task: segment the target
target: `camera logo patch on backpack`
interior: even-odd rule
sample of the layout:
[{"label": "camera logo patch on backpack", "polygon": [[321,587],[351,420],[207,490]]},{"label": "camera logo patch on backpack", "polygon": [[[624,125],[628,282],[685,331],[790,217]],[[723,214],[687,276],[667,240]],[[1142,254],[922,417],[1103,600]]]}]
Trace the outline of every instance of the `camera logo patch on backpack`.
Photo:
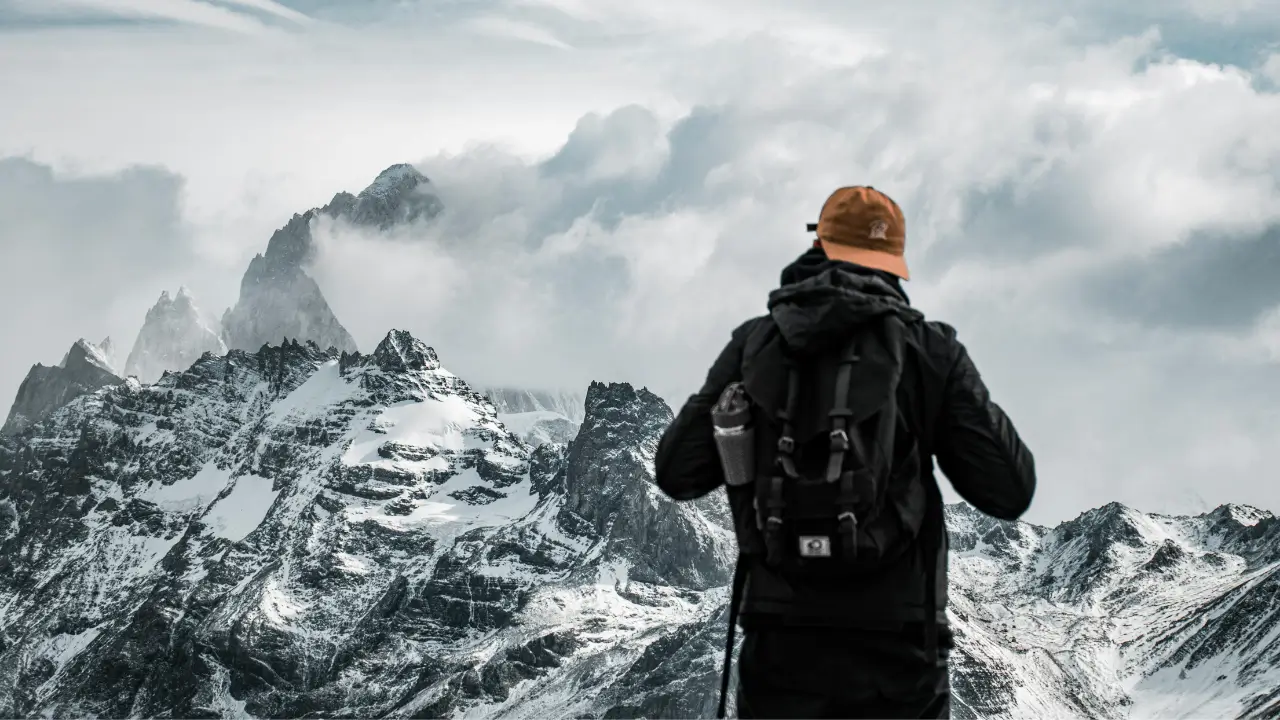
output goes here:
[{"label": "camera logo patch on backpack", "polygon": [[809,558],[816,557],[831,557],[831,547],[830,538],[826,536],[799,536],[799,552],[800,556]]}]

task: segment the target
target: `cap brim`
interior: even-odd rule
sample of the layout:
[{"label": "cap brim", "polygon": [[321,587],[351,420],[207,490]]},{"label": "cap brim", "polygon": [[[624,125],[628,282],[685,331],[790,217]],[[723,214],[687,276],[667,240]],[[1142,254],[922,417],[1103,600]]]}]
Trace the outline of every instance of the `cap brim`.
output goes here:
[{"label": "cap brim", "polygon": [[869,268],[881,270],[892,274],[904,280],[910,280],[910,274],[904,257],[889,253],[845,246],[835,243],[825,243],[827,256],[832,259],[849,262]]}]

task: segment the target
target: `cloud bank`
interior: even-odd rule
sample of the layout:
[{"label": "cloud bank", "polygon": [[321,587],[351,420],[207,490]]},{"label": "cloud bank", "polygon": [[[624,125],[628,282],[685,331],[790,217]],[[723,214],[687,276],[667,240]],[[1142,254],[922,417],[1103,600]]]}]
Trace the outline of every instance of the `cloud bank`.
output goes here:
[{"label": "cloud bank", "polygon": [[[356,20],[323,3],[292,3],[291,8],[346,28],[353,45],[294,66],[231,64],[217,73],[195,62],[201,51],[152,41],[147,51],[182,58],[183,95],[218,119],[197,127],[203,137],[245,136],[220,155],[183,132],[151,141],[110,115],[87,130],[89,136],[124,127],[118,149],[33,125],[81,81],[68,75],[14,127],[51,164],[70,158],[109,167],[131,157],[177,168],[188,183],[161,205],[180,207],[191,274],[233,273],[291,213],[322,204],[338,189],[358,190],[385,164],[416,157],[448,208],[436,222],[381,236],[324,221],[315,228],[321,251],[314,273],[339,317],[367,349],[391,327],[408,328],[438,348],[447,365],[475,382],[584,387],[591,378],[643,383],[677,404],[696,387],[734,325],[759,312],[782,267],[809,244],[804,229],[833,187],[872,183],[897,199],[907,213],[913,300],[933,318],[956,324],[1000,403],[1010,411],[1037,456],[1042,486],[1030,519],[1050,522],[1114,499],[1150,511],[1187,511],[1232,500],[1280,509],[1266,450],[1280,444],[1280,326],[1280,113],[1272,51],[1265,42],[1225,43],[1280,24],[1266,7],[1135,4],[1123,13],[1096,2],[1073,2],[1068,18],[1044,5],[986,2],[956,10],[927,2],[857,15],[830,4],[711,3],[523,2],[476,4],[473,14],[443,17],[437,6],[401,5]],[[160,74],[124,91],[130,108],[159,108],[174,121],[191,110],[157,103]],[[408,42],[427,16],[452,29],[435,43]],[[290,41],[291,50],[313,52],[338,36],[328,29]],[[94,57],[133,57],[106,40]],[[271,81],[229,89],[255,72]]]},{"label": "cloud bank", "polygon": [[[736,323],[760,311],[781,267],[807,246],[802,224],[814,219],[825,194],[842,183],[871,182],[897,198],[908,214],[914,298],[931,316],[957,324],[1001,402],[1014,414],[1041,461],[1040,517],[1064,517],[1109,497],[1152,510],[1185,508],[1213,476],[1212,503],[1228,497],[1266,504],[1280,499],[1256,479],[1268,472],[1264,449],[1280,441],[1280,423],[1268,398],[1280,391],[1275,334],[1280,272],[1280,136],[1268,130],[1280,116],[1277,96],[1256,89],[1249,72],[1166,56],[1154,32],[1093,47],[1072,47],[1047,30],[1030,56],[1006,49],[947,65],[920,53],[876,53],[855,63],[817,69],[787,43],[761,36],[749,53],[784,81],[692,110],[671,124],[639,106],[583,118],[558,153],[536,164],[493,150],[430,158],[421,164],[450,207],[439,226],[410,232],[414,240],[360,236],[340,227],[324,228],[321,281],[343,316],[379,319],[361,326],[411,325],[478,379],[572,385],[593,377],[644,382],[676,402],[692,390]],[[386,278],[373,288],[355,278]]]},{"label": "cloud bank", "polygon": [[75,25],[89,23],[161,23],[193,26],[231,33],[256,35],[272,32],[272,21],[286,20],[291,24],[304,24],[312,21],[305,14],[270,0],[83,0],[11,0],[11,5],[0,18],[10,17],[31,25]]},{"label": "cloud bank", "polygon": [[200,283],[201,277],[188,280],[199,265],[197,256],[184,240],[190,236],[180,213],[181,178],[161,168],[140,167],[104,176],[69,176],[53,172],[49,167],[21,158],[0,159],[0,307],[4,308],[0,329],[0,400],[7,408],[32,363],[56,364],[80,336],[96,343],[109,335],[125,355],[150,305],[155,302],[161,288]]}]

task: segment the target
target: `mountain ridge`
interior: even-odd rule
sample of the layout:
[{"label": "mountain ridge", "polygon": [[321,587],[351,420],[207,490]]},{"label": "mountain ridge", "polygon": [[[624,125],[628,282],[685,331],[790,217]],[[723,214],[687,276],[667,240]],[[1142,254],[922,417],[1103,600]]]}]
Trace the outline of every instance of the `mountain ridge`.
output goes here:
[{"label": "mountain ridge", "polygon": [[[370,354],[342,352],[304,340],[204,356],[149,386],[132,379],[76,397],[21,437],[0,437],[0,679],[0,712],[7,714],[334,716],[709,716],[714,710],[734,548],[722,493],[684,504],[670,501],[652,484],[652,453],[673,412],[659,397],[630,383],[592,382],[583,397],[583,423],[571,442],[528,443],[506,427],[489,395],[446,370],[435,350],[405,331],[392,330]],[[1228,503],[1196,516],[1149,515],[1112,503],[1052,527],[997,520],[961,504],[948,506],[956,717],[1151,717],[1262,714],[1275,711],[1280,612],[1269,600],[1280,582],[1280,522],[1268,511]]]},{"label": "mountain ridge", "polygon": [[[23,716],[38,706],[56,714],[344,713],[396,714],[409,708],[469,706],[508,695],[524,676],[541,677],[566,656],[583,672],[600,653],[627,659],[644,648],[618,646],[612,619],[622,607],[640,624],[628,632],[662,633],[661,619],[697,617],[709,576],[675,563],[650,563],[636,534],[654,525],[686,534],[694,557],[708,552],[695,537],[705,525],[681,520],[685,510],[654,495],[647,473],[659,423],[638,421],[615,403],[647,398],[618,384],[594,406],[608,417],[606,433],[631,433],[637,447],[613,456],[603,473],[584,450],[608,439],[577,438],[578,452],[560,444],[531,449],[503,428],[486,397],[440,366],[433,350],[404,332],[392,331],[370,355],[321,350],[311,341],[203,356],[190,368],[145,386],[136,380],[73,400],[40,425],[39,444],[17,440],[0,445],[0,506],[6,508],[0,598],[4,638],[0,667],[13,671],[0,691],[0,712]],[[521,640],[488,666],[471,666],[463,649],[494,631]],[[601,484],[610,485],[615,511],[596,503],[585,517],[564,501],[573,488],[586,495]],[[341,676],[371,663],[375,670],[360,693]],[[395,679],[407,652],[420,664],[411,678]],[[627,577],[629,566],[669,583],[658,586]],[[442,643],[462,645],[446,656],[423,652]],[[597,616],[596,625],[577,626],[583,612]],[[322,656],[331,671],[308,672]],[[637,482],[617,483],[625,466]],[[632,512],[641,522],[614,522]],[[529,622],[545,629],[527,638]]]},{"label": "mountain ridge", "polygon": [[26,431],[76,397],[122,381],[106,351],[82,338],[75,342],[56,366],[33,365],[21,384],[4,424],[0,429],[0,435],[15,435]]},{"label": "mountain ridge", "polygon": [[[339,191],[327,205],[295,214],[268,239],[266,250],[252,258],[242,278],[237,304],[225,310],[220,320],[208,324],[184,285],[172,297],[166,289],[147,313],[123,367],[116,366],[114,345],[108,337],[92,351],[104,370],[118,377],[136,376],[144,383],[156,382],[165,372],[184,371],[206,352],[222,355],[229,349],[254,351],[263,346],[293,339],[315,342],[319,347],[354,353],[357,349],[354,339],[336,317],[315,280],[305,270],[316,257],[311,224],[321,215],[359,226],[385,230],[393,226],[433,219],[444,208],[429,179],[410,164],[398,163],[383,170],[357,195]],[[6,422],[7,432],[16,432],[34,422],[29,417],[41,417],[81,393],[104,384],[96,378],[84,385],[49,379],[66,374],[32,368],[26,392],[21,388]],[[530,418],[528,432],[541,439],[566,439],[575,426],[552,418]],[[57,392],[40,389],[38,400],[32,400],[34,388],[61,387]]]}]

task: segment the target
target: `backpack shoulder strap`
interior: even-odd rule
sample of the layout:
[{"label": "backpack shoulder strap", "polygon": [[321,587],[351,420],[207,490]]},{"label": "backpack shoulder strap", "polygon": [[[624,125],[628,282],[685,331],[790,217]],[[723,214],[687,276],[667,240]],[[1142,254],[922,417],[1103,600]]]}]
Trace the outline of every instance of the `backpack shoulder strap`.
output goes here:
[{"label": "backpack shoulder strap", "polygon": [[[877,430],[870,453],[857,426],[850,428],[854,415],[848,404],[853,367],[861,359],[858,349],[859,343],[876,331],[877,326],[866,326],[855,332],[843,350],[837,375],[831,415],[830,456],[826,477],[828,482],[839,483],[837,497],[838,521],[844,547],[844,558],[850,561],[857,559],[858,518],[855,511],[859,496],[876,497],[883,477],[887,478],[891,470],[898,417],[897,392],[903,369],[903,329],[900,320],[894,315],[887,315],[883,324],[884,349],[892,366],[885,401],[878,411]],[[844,460],[851,450],[854,462],[853,467],[843,470]]]},{"label": "backpack shoulder strap", "polygon": [[845,456],[852,444],[856,459],[861,465],[866,463],[865,450],[856,432],[851,437],[848,432],[849,422],[853,414],[849,406],[849,393],[853,367],[861,359],[858,352],[860,338],[856,332],[842,349],[837,371],[832,408],[829,414],[831,420],[830,447],[831,452],[826,477],[827,482],[839,481]]},{"label": "backpack shoulder strap", "polygon": [[[829,441],[830,454],[826,476],[827,483],[839,483],[837,502],[839,528],[843,546],[842,556],[847,562],[856,559],[858,522],[856,517],[857,479],[865,475],[868,469],[866,450],[856,427],[849,433],[853,413],[849,406],[849,394],[854,365],[861,360],[858,351],[864,330],[859,329],[854,332],[842,350],[837,371],[832,408],[830,412],[831,426]],[[856,466],[855,470],[843,470],[844,462],[851,449]]]},{"label": "backpack shoulder strap", "polygon": [[799,384],[799,372],[789,357],[785,362],[787,376],[785,401],[777,416],[781,426],[781,433],[778,438],[773,471],[769,478],[765,503],[765,512],[759,517],[761,522],[767,562],[772,563],[780,559],[783,549],[782,524],[782,513],[785,506],[783,488],[785,481],[798,479],[799,475],[795,465],[794,415],[798,406]]}]

